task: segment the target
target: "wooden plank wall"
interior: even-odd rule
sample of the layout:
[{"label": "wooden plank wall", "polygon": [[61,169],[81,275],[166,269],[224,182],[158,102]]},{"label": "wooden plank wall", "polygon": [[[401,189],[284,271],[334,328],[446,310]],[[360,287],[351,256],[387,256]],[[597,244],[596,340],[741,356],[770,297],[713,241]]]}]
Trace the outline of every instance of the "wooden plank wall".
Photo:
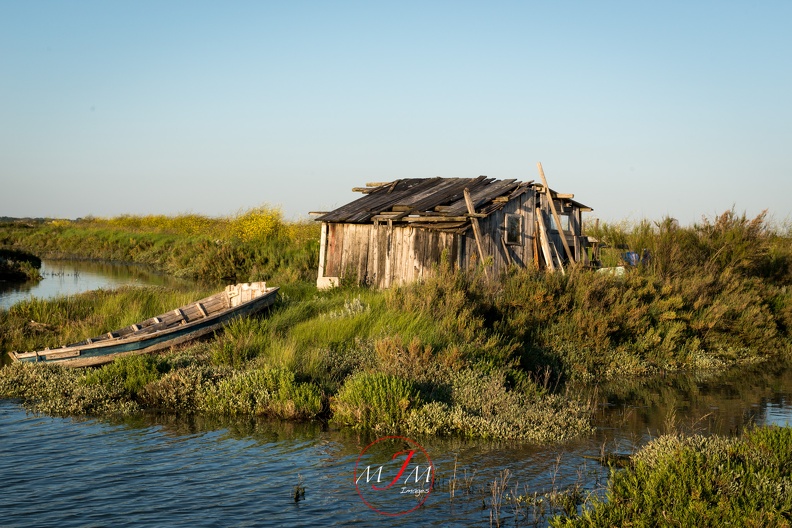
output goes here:
[{"label": "wooden plank wall", "polygon": [[[492,271],[491,276],[495,276],[508,269],[510,259],[515,265],[522,266],[533,265],[533,238],[536,234],[534,227],[535,221],[533,212],[535,195],[534,191],[530,190],[510,200],[502,209],[479,221],[482,234],[482,248],[486,256],[492,260],[492,264],[488,269]],[[518,214],[522,216],[523,237],[521,245],[510,245],[505,248],[502,239],[505,234],[505,219],[507,214]],[[465,251],[462,257],[462,267],[467,269],[474,268],[480,264],[480,261],[472,229],[465,234],[464,243]],[[508,258],[505,251],[509,252]]]},{"label": "wooden plank wall", "polygon": [[370,224],[328,224],[325,258],[324,277],[348,278],[364,284],[371,284],[381,288],[413,281],[427,276],[432,272],[432,268],[439,262],[443,251],[447,251],[450,260],[455,263],[457,256],[457,239],[459,235],[407,226],[388,226],[385,222],[378,225]]},{"label": "wooden plank wall", "polygon": [[566,258],[565,251],[562,243],[561,236],[566,236],[567,243],[572,250],[575,260],[579,262],[584,258],[585,250],[582,246],[582,241],[580,235],[582,227],[581,216],[581,212],[578,207],[564,207],[564,201],[556,199],[554,202],[559,215],[568,215],[569,219],[569,230],[565,235],[556,230],[550,229],[551,219],[550,209],[547,194],[541,193],[540,195],[541,205],[548,231],[549,242],[555,246],[557,252],[562,258]]},{"label": "wooden plank wall", "polygon": [[[347,278],[384,288],[429,277],[445,250],[450,261],[463,269],[474,268],[481,264],[472,228],[461,234],[418,228],[407,225],[391,225],[384,222],[377,224],[328,223],[326,227],[324,278]],[[490,276],[496,276],[507,269],[510,261],[517,266],[533,266],[536,231],[535,206],[539,202],[543,211],[548,211],[547,196],[530,189],[511,200],[500,210],[479,221],[482,233],[482,249],[492,261]],[[503,247],[506,214],[518,214],[522,216],[523,231],[522,244]],[[575,234],[580,230],[580,211],[570,208],[563,209],[562,200],[556,200],[559,211],[570,215],[570,227]],[[577,236],[569,235],[568,239],[578,261],[584,251]],[[549,238],[562,255],[563,248],[558,231],[550,231]],[[546,218],[549,226],[549,213]]]}]

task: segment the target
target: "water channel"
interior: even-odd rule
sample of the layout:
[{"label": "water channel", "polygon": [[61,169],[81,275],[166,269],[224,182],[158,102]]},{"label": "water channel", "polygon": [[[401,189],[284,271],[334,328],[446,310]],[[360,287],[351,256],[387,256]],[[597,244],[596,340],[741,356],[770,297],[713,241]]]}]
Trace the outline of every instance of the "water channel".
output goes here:
[{"label": "water channel", "polygon": [[[506,477],[507,494],[532,496],[577,485],[586,493],[602,493],[610,470],[591,459],[603,453],[629,454],[656,436],[672,430],[733,435],[750,424],[787,424],[792,418],[792,368],[764,365],[717,374],[702,373],[668,376],[599,388],[588,396],[598,403],[593,436],[555,446],[541,447],[512,443],[430,438],[416,439],[431,458],[436,470],[434,489],[419,508],[402,516],[384,516],[367,507],[356,490],[353,474],[360,455],[374,439],[316,423],[298,424],[249,419],[237,420],[197,416],[143,415],[129,419],[57,417],[28,413],[17,401],[0,400],[0,523],[4,526],[314,526],[318,525],[401,526],[489,526],[491,513],[491,482]],[[529,526],[547,521],[529,507],[506,501],[499,512],[508,525]]]},{"label": "water channel", "polygon": [[149,285],[172,286],[184,284],[186,282],[166,275],[153,272],[142,266],[130,264],[84,260],[42,260],[42,265],[39,271],[43,278],[39,281],[22,283],[0,282],[0,308],[7,308],[20,301],[33,297],[44,298],[71,295],[86,291],[98,289],[111,289],[126,285]]}]

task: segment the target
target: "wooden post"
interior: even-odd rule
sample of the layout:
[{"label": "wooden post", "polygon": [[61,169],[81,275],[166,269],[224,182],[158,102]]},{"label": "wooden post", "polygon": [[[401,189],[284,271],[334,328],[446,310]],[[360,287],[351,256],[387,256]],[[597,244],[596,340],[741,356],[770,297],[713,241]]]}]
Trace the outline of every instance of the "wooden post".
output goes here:
[{"label": "wooden post", "polygon": [[508,246],[504,237],[501,237],[501,241],[502,247],[504,251],[507,263],[507,264],[510,268],[512,265],[512,260],[510,255]]},{"label": "wooden post", "polygon": [[565,276],[565,272],[563,264],[559,254],[558,253],[555,245],[550,245],[550,248],[554,256],[554,258],[556,258],[558,262],[558,266],[563,276],[564,274]]},{"label": "wooden post", "polygon": [[538,231],[540,244],[547,268],[555,272],[555,267],[552,253],[551,252],[547,233],[542,212],[540,207],[536,207],[536,214],[539,227]]},{"label": "wooden post", "polygon": [[480,259],[481,259],[485,276],[489,281],[489,276],[486,268],[485,259],[486,257],[482,245],[480,229],[477,216],[472,216],[476,214],[474,205],[472,201],[469,189],[465,188],[463,192],[468,211],[471,216],[470,219],[472,225]]},{"label": "wooden post", "polygon": [[535,221],[534,237],[532,237],[533,253],[533,258],[536,269],[540,269],[539,242],[539,233],[538,222]]},{"label": "wooden post", "polygon": [[543,170],[541,163],[537,163],[540,176],[544,185],[552,215],[557,225],[561,240],[567,256],[571,262],[575,263],[574,257],[570,249],[564,232],[561,225],[560,218],[555,207],[554,201]]}]

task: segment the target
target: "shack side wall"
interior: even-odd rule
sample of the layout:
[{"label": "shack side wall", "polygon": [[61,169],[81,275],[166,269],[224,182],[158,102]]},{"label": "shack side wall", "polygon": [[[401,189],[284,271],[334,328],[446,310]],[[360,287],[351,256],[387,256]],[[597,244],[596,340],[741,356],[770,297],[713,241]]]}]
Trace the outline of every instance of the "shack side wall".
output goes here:
[{"label": "shack side wall", "polygon": [[[479,223],[482,240],[482,249],[486,259],[491,260],[492,265],[487,268],[490,275],[494,277],[507,270],[510,263],[521,267],[532,266],[534,261],[533,240],[535,235],[534,202],[536,194],[531,190],[512,199],[500,210],[492,213],[487,218],[479,219]],[[464,250],[460,261],[463,268],[473,268],[479,265],[481,261],[473,229],[468,229],[464,236],[463,246]],[[522,231],[520,243],[505,245],[506,216],[510,214],[518,214],[522,219]]]},{"label": "shack side wall", "polygon": [[567,259],[561,236],[564,236],[576,262],[585,262],[585,248],[582,237],[582,225],[581,210],[567,201],[560,199],[553,200],[556,211],[561,217],[568,217],[568,230],[562,231],[556,227],[550,207],[548,194],[544,193],[537,193],[538,201],[548,233],[549,242],[555,247],[557,253],[563,260]]},{"label": "shack side wall", "polygon": [[436,264],[440,262],[442,253],[446,251],[450,262],[457,262],[458,242],[460,235],[406,226],[389,226],[384,223],[378,225],[368,224],[331,224],[321,226],[326,232],[324,265],[317,283],[319,287],[338,285],[341,280],[353,280],[362,284],[370,284],[380,288],[411,282],[428,276]]},{"label": "shack side wall", "polygon": [[[385,222],[378,224],[346,224],[326,223],[322,224],[322,247],[320,253],[321,260],[317,285],[323,287],[338,285],[342,279],[383,288],[406,283],[428,277],[445,251],[450,262],[463,269],[476,268],[481,262],[473,229],[460,234],[402,225],[388,226]],[[580,211],[558,200],[554,201],[558,212],[569,216],[569,231],[563,233],[551,228],[551,216],[546,194],[529,190],[506,203],[502,209],[478,220],[482,239],[482,250],[491,265],[487,268],[490,276],[495,277],[512,265],[523,267],[537,266],[537,221],[535,216],[538,205],[548,227],[550,243],[555,245],[559,255],[565,255],[560,236],[565,236],[578,262],[583,256],[584,252],[580,242]],[[506,217],[509,213],[522,217],[522,234],[520,243],[506,245],[505,240]]]}]

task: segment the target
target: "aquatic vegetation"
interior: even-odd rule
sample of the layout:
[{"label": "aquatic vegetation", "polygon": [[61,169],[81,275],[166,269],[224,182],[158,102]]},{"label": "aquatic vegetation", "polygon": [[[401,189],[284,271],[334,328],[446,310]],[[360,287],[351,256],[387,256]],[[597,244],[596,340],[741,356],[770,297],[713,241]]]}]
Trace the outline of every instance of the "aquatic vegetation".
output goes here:
[{"label": "aquatic vegetation", "polygon": [[40,365],[29,363],[15,363],[0,369],[0,397],[21,399],[35,411],[56,415],[75,415],[86,414],[91,415],[128,414],[141,411],[139,405],[130,398],[122,385],[108,384],[83,383],[84,374],[75,370],[68,370],[61,367]]},{"label": "aquatic vegetation", "polygon": [[587,405],[575,399],[556,395],[540,395],[537,391],[530,395],[508,387],[505,371],[485,373],[470,368],[450,373],[449,378],[448,397],[423,404],[408,415],[405,421],[405,430],[415,434],[456,435],[480,438],[503,439],[513,439],[545,444],[565,441],[591,432],[591,413]]},{"label": "aquatic vegetation", "polygon": [[80,370],[32,363],[15,363],[0,370],[0,397],[19,398],[35,410],[52,414],[130,414],[146,409],[175,412],[205,413],[235,416],[265,416],[290,419],[308,419],[317,417],[323,410],[322,395],[314,384],[296,382],[293,373],[278,369],[263,368],[237,371],[226,368],[201,365],[193,359],[187,360],[176,354],[163,356],[140,355],[124,357],[100,368]]},{"label": "aquatic vegetation", "polygon": [[202,404],[206,393],[228,374],[227,370],[191,361],[186,364],[178,366],[174,365],[170,370],[159,378],[151,381],[141,388],[137,395],[137,399],[144,408],[158,411],[178,413],[196,413]]},{"label": "aquatic vegetation", "polygon": [[610,478],[606,499],[593,498],[580,515],[569,512],[566,517],[556,517],[550,522],[554,526],[617,526],[638,525],[642,526],[665,525],[690,526],[789,526],[792,522],[792,428],[771,426],[750,429],[740,437],[666,435],[654,440],[634,455],[631,468],[614,472]]},{"label": "aquatic vegetation", "polygon": [[231,372],[228,376],[221,379],[215,384],[205,385],[206,389],[198,404],[198,410],[228,415],[262,415],[290,419],[304,419],[316,417],[322,410],[322,400],[320,392],[314,384],[296,382],[292,372],[276,368],[264,368]]},{"label": "aquatic vegetation", "polygon": [[361,372],[349,376],[335,397],[331,400],[332,420],[337,423],[362,429],[369,429],[379,433],[390,433],[397,432],[404,422],[409,410],[418,403],[418,393],[410,381],[379,372]]},{"label": "aquatic vegetation", "polygon": [[168,365],[157,356],[153,355],[133,355],[119,358],[112,362],[96,369],[88,370],[80,379],[80,383],[90,386],[107,386],[121,388],[129,395],[135,395],[148,384],[159,379],[161,375],[169,369]]}]

